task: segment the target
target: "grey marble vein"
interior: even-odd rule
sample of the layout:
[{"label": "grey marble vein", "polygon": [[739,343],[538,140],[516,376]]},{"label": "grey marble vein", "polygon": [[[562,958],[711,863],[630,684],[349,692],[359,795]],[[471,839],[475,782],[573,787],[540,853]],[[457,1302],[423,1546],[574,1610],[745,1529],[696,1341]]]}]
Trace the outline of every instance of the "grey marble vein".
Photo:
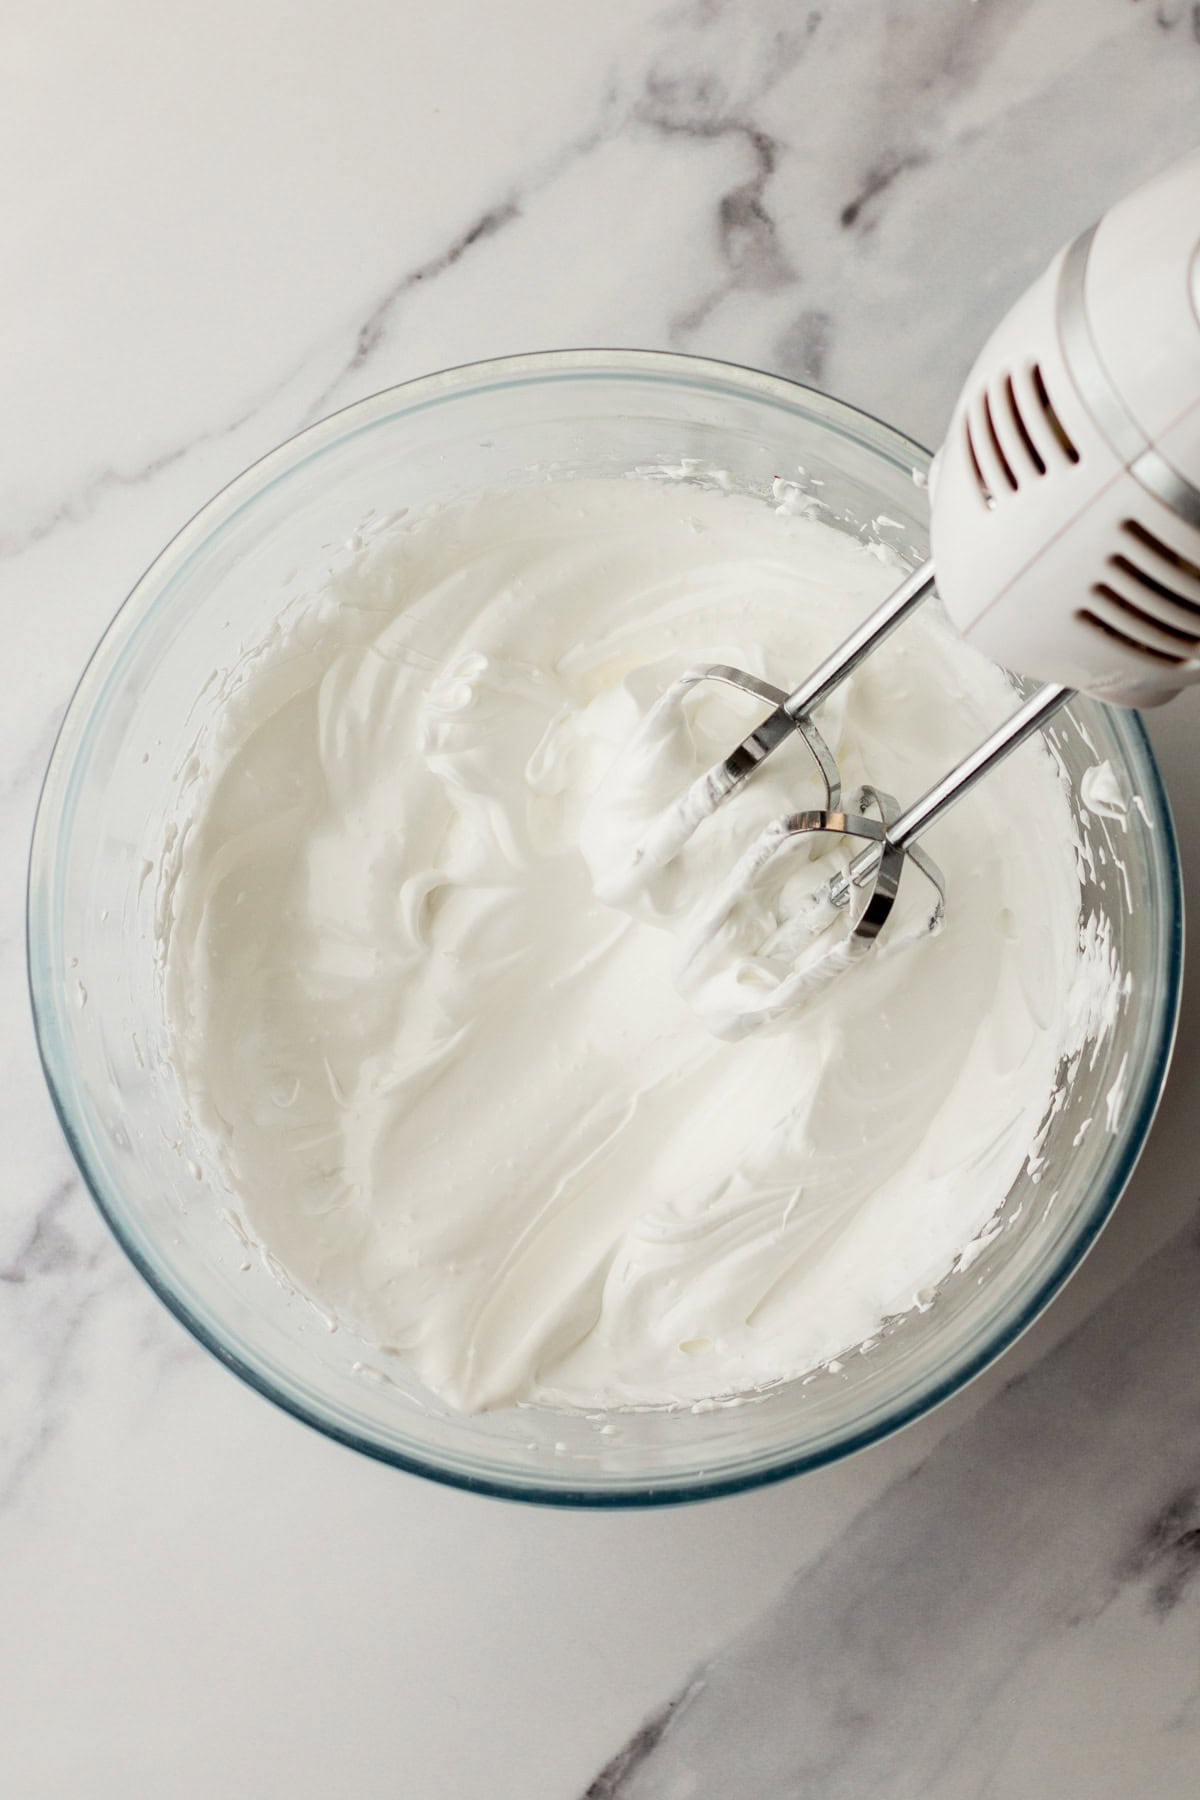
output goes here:
[{"label": "grey marble vein", "polygon": [[[298,411],[291,425],[295,431],[325,416],[345,387],[372,361],[388,334],[394,315],[406,296],[457,265],[470,250],[498,234],[521,216],[523,197],[540,191],[618,127],[622,119],[613,111],[614,95],[610,90],[599,97],[599,122],[523,180],[519,193],[507,192],[484,208],[441,249],[403,274],[378,298],[355,331],[353,348],[338,371]],[[257,417],[306,373],[316,359],[310,351],[279,376],[274,376],[226,422],[194,434],[130,469],[110,467],[99,470],[40,516],[0,533],[0,560],[14,559],[43,542],[63,525],[75,525],[90,517],[111,493],[145,487],[203,445],[228,439]]]},{"label": "grey marble vein", "polygon": [[125,1268],[99,1219],[82,1206],[82,1186],[74,1173],[61,1176],[35,1204],[22,1239],[0,1267],[0,1304],[7,1378],[0,1386],[0,1509],[11,1502],[69,1419],[80,1371],[76,1350],[105,1288],[127,1293]]},{"label": "grey marble vein", "polygon": [[[1181,1671],[1190,1697],[1177,1729],[1188,1732],[1195,1787],[1154,1787],[1157,1800],[1186,1800],[1200,1788],[1200,1238],[1193,1227],[1154,1258],[1054,1354],[1009,1386],[871,1510],[748,1631],[696,1675],[592,1784],[588,1800],[849,1800],[1015,1800],[1020,1791],[997,1748],[1010,1729],[1035,1730],[1026,1702],[1028,1669],[1071,1656],[1121,1606],[1124,1624],[1114,1681],[1141,1679],[1167,1624],[1185,1615],[1191,1662]],[[1058,1800],[1083,1800],[1083,1785]]]},{"label": "grey marble vein", "polygon": [[103,1222],[86,1202],[80,1181],[73,1174],[61,1178],[35,1206],[23,1239],[0,1268],[0,1361],[7,1372],[0,1382],[0,1513],[28,1488],[43,1460],[78,1418],[80,1406],[94,1400],[94,1347],[97,1337],[123,1343],[135,1381],[121,1383],[136,1394],[152,1393],[163,1379],[203,1356],[199,1346],[134,1277]]},{"label": "grey marble vein", "polygon": [[[723,70],[727,61],[724,38],[699,51],[694,40],[681,67],[677,41],[661,52],[646,77],[644,92],[631,109],[632,122],[666,138],[685,138],[704,145],[724,141],[742,148],[749,172],[720,189],[713,202],[714,229],[722,271],[716,283],[675,313],[666,326],[669,343],[683,345],[704,323],[718,305],[739,290],[777,291],[794,283],[798,272],[783,246],[770,205],[770,191],[785,145],[755,120],[754,107],[802,61],[823,20],[819,8],[806,8],[768,32],[757,45],[751,73],[733,92]],[[702,2],[678,15],[683,30],[698,28],[704,45],[703,27],[726,16],[725,10]]]},{"label": "grey marble vein", "polygon": [[658,1747],[676,1715],[683,1711],[703,1689],[705,1679],[699,1674],[683,1690],[650,1716],[588,1787],[584,1800],[615,1800],[626,1791],[626,1779],[633,1776],[650,1758]]},{"label": "grey marble vein", "polygon": [[305,419],[316,419],[379,352],[406,297],[458,264],[468,252],[528,215],[531,203],[574,169],[582,159],[620,135],[644,133],[708,144],[723,140],[741,148],[750,163],[749,172],[721,188],[712,201],[714,227],[723,273],[714,286],[682,307],[666,324],[666,341],[680,344],[702,324],[717,304],[739,289],[781,290],[793,282],[796,272],[779,242],[768,202],[768,188],[778,164],[781,145],[754,121],[752,107],[795,67],[820,27],[820,10],[804,8],[797,18],[773,4],[759,10],[772,15],[771,29],[754,38],[751,77],[740,84],[735,103],[721,72],[734,10],[723,0],[690,0],[664,16],[661,33],[651,37],[651,59],[648,70],[634,57],[632,68],[606,72],[598,82],[594,121],[551,158],[528,170],[426,261],[401,273],[378,299],[357,330],[351,355],[308,406]]},{"label": "grey marble vein", "polygon": [[84,1308],[78,1305],[65,1316],[55,1343],[49,1351],[43,1351],[41,1374],[37,1399],[20,1433],[3,1439],[4,1454],[0,1466],[0,1512],[14,1501],[42,1459],[57,1439],[69,1417],[70,1407],[62,1395],[64,1381],[70,1369],[76,1346],[85,1324]]},{"label": "grey marble vein", "polygon": [[780,334],[775,345],[778,365],[794,377],[818,385],[824,376],[834,335],[835,323],[833,313],[824,307],[806,307],[801,310],[789,326]]},{"label": "grey marble vein", "polygon": [[230,420],[192,434],[132,468],[107,467],[98,470],[42,514],[0,533],[0,561],[12,561],[39,545],[64,526],[78,525],[92,516],[113,493],[147,488],[156,478],[176,466],[202,446],[217,443],[236,434],[290,387],[309,366],[310,358],[306,355],[280,376],[272,376]]},{"label": "grey marble vein", "polygon": [[768,188],[779,161],[778,141],[746,119],[717,117],[711,121],[676,123],[645,106],[639,116],[665,132],[681,131],[690,138],[702,140],[729,138],[740,141],[749,153],[752,169],[747,177],[722,191],[716,203],[717,236],[722,260],[727,272],[720,282],[671,320],[667,333],[672,344],[681,341],[698,329],[721,301],[740,288],[778,289],[794,281],[796,271],[779,243],[775,222],[767,205]]},{"label": "grey marble vein", "polygon": [[452,238],[446,246],[398,277],[375,303],[357,330],[353,350],[338,371],[309,404],[305,416],[307,422],[320,418],[342,386],[365,367],[385,340],[394,315],[407,295],[457,264],[475,246],[490,239],[521,216],[521,206],[516,196],[508,195],[490,205]]},{"label": "grey marble vein", "polygon": [[81,1184],[76,1176],[68,1174],[59,1179],[35,1209],[24,1241],[6,1263],[0,1264],[0,1283],[22,1285],[51,1270],[61,1271],[79,1266],[83,1260],[83,1253],[77,1239],[64,1228],[64,1219],[77,1201]]},{"label": "grey marble vein", "polygon": [[111,491],[145,486],[156,476],[178,463],[188,453],[196,439],[166,449],[145,463],[131,470],[108,468],[96,472],[80,488],[42,515],[0,535],[0,558],[14,558],[42,542],[62,525],[78,523],[92,512]]},{"label": "grey marble vein", "polygon": [[843,205],[838,216],[838,223],[843,230],[870,230],[875,223],[878,215],[874,203],[887,194],[897,179],[907,172],[923,167],[929,162],[929,156],[914,149],[900,153],[893,153],[869,168],[854,196]]},{"label": "grey marble vein", "polygon": [[524,171],[436,251],[414,267],[406,267],[376,300],[355,332],[353,349],[338,371],[321,388],[305,410],[304,424],[321,418],[340,394],[375,358],[388,339],[405,299],[428,286],[439,276],[459,266],[464,257],[522,219],[531,201],[550,187],[592,151],[611,139],[626,121],[612,79],[600,82],[593,120],[550,157]]}]

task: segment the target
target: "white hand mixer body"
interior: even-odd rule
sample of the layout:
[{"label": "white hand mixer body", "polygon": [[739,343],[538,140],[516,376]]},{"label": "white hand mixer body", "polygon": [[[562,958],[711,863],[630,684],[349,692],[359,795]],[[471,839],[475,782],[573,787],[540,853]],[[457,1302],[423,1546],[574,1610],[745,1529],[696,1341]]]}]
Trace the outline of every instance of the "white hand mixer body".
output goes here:
[{"label": "white hand mixer body", "polygon": [[[1057,256],[989,338],[968,377],[931,475],[931,561],[916,571],[790,695],[730,666],[690,670],[666,691],[643,725],[649,738],[695,684],[709,678],[739,687],[772,705],[771,713],[723,762],[708,770],[638,844],[627,871],[629,888],[672,858],[701,823],[782,743],[798,731],[812,753],[825,788],[825,807],[779,819],[761,835],[722,885],[691,936],[698,947],[708,940],[766,864],[798,840],[825,832],[865,846],[823,892],[813,919],[852,916],[842,951],[868,947],[891,912],[903,867],[913,860],[937,892],[930,924],[939,921],[945,892],[938,868],[916,845],[921,834],[991,768],[1046,722],[1077,690],[1118,705],[1158,705],[1200,677],[1200,150],[1140,188]],[[977,749],[906,811],[878,789],[863,788],[844,811],[836,764],[812,717],[817,708],[932,591],[962,635],[1000,664],[1047,683]],[[844,954],[804,965],[740,1029],[781,1014],[808,985],[844,967]]]},{"label": "white hand mixer body", "polygon": [[939,594],[962,634],[1004,666],[1122,705],[1157,705],[1200,675],[1200,156],[1197,151],[1124,200],[1058,255],[995,330],[970,373],[933,471],[931,534]]}]

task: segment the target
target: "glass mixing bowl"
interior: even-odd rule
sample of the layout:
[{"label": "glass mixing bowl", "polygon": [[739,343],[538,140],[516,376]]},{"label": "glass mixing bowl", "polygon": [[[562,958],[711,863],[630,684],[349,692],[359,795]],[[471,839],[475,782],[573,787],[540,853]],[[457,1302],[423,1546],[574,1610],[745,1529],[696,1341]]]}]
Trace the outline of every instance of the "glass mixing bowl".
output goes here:
[{"label": "glass mixing bowl", "polygon": [[[766,374],[681,356],[624,352],[555,352],[451,370],[381,393],[313,426],[241,475],[185,526],[136,587],[95,652],[70,705],[48,769],[33,840],[29,892],[29,973],[41,1057],[64,1130],[87,1185],[133,1263],[194,1336],[254,1387],[330,1436],[403,1468],[491,1494],[570,1504],[654,1503],[718,1494],[814,1467],[883,1437],[962,1386],[1025,1329],[1077,1265],[1114,1206],[1146,1136],[1164,1076],[1178,1010],[1182,898],[1172,824],[1154,761],[1138,717],[1079,700],[1051,731],[1075,792],[1085,770],[1105,758],[1140,801],[1122,829],[1092,818],[1086,834],[1113,832],[1120,856],[1095,854],[1084,903],[1111,916],[1116,959],[1132,979],[1113,1029],[1072,1081],[1046,1135],[1040,1181],[1022,1174],[995,1223],[941,1285],[931,1306],[888,1321],[871,1347],[804,1381],[711,1408],[587,1415],[526,1406],[475,1418],[449,1413],[404,1370],[286,1286],[234,1229],[191,1126],[167,1063],[154,956],[155,878],[166,802],[183,755],[216,702],[210,678],[261,636],[285,602],[316,588],[365,535],[384,533],[397,513],[526,479],[627,472],[645,464],[723,470],[737,489],[767,495],[776,476],[799,482],[845,530],[869,533],[879,518],[903,557],[914,563],[927,553],[926,453],[886,426],[818,393]],[[1122,1092],[1117,1129],[1084,1126]]]}]

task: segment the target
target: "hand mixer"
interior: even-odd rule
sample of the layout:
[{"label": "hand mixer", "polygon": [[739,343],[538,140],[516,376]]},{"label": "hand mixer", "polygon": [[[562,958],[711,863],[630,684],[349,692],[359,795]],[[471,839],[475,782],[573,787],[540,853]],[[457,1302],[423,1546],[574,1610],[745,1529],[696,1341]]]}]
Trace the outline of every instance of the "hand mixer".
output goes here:
[{"label": "hand mixer", "polygon": [[[873,942],[892,909],[903,868],[912,861],[936,889],[935,922],[944,900],[943,877],[917,841],[950,807],[1079,691],[1122,706],[1160,704],[1200,677],[1200,152],[1195,152],[1127,198],[1058,254],[989,338],[964,387],[931,474],[931,560],[916,570],[801,684],[788,694],[726,664],[691,670],[670,686],[653,711],[658,719],[700,681],[729,683],[771,706],[762,722],[655,823],[633,852],[644,873],[663,865],[782,743],[798,733],[811,752],[825,789],[825,806],[777,819],[750,847],[706,911],[705,932],[718,924],[765,864],[796,840],[827,832],[863,845],[823,892],[825,909],[853,906],[852,947]],[[845,811],[836,762],[812,716],[823,702],[935,590],[962,635],[1004,666],[1045,682],[989,737],[905,811],[883,790],[866,787]]]}]

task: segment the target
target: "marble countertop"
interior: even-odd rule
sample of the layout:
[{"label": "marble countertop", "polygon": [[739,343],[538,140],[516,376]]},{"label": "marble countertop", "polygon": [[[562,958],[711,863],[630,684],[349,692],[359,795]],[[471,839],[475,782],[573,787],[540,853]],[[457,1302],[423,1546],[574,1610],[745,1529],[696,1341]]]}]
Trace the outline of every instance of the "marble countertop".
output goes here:
[{"label": "marble countertop", "polygon": [[[1056,247],[1121,191],[1200,136],[1200,8],[1180,0],[716,0],[406,4],[374,0],[13,4],[0,25],[3,409],[0,977],[4,1199],[0,1212],[0,1791],[7,1800],[327,1800],[604,1800],[1025,1800],[1184,1800],[1200,1791],[1200,1124],[1200,957],[1193,956],[1176,1063],[1155,1135],[1115,1220],[1077,1279],[1003,1364],[907,1433],[822,1473],[730,1501],[648,1515],[581,1515],[512,1507],[437,1488],[358,1458],[279,1414],[196,1348],[126,1265],[81,1189],[45,1096],[28,1025],[21,930],[25,849],[40,774],[77,671],[125,591],[182,520],[244,464],[319,414],[420,371],[488,355],[559,344],[666,345],[774,368],[819,384],[933,443],[985,329]],[[1176,805],[1193,892],[1200,891],[1199,707],[1187,698],[1151,723]]]}]

